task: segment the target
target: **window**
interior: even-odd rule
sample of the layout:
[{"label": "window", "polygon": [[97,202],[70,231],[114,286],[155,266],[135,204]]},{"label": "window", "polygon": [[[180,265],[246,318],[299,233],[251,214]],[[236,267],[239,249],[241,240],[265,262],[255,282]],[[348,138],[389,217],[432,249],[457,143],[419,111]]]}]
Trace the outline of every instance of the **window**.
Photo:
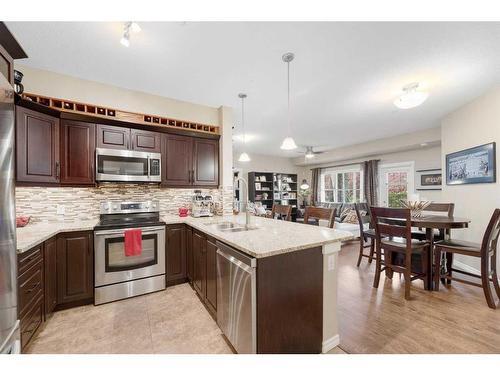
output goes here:
[{"label": "window", "polygon": [[363,177],[359,166],[349,169],[326,169],[321,175],[321,202],[350,203],[359,202],[363,200],[362,186],[363,182]]},{"label": "window", "polygon": [[405,163],[385,165],[380,166],[380,194],[381,202],[383,206],[395,208],[402,207],[402,201],[408,200],[409,194],[412,194],[414,190],[414,183],[413,179],[414,173],[414,167],[412,162]]}]

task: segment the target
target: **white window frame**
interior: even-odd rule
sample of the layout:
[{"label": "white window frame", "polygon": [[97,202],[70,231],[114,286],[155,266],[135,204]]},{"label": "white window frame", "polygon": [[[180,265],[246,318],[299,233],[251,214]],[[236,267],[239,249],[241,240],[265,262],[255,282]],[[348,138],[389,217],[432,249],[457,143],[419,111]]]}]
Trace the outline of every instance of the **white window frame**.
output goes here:
[{"label": "white window frame", "polygon": [[387,189],[387,181],[385,181],[385,172],[391,170],[395,170],[402,169],[400,170],[408,169],[408,176],[407,180],[408,184],[408,196],[415,194],[415,182],[414,184],[415,176],[415,161],[408,161],[406,162],[391,163],[383,164],[379,165],[378,171],[379,177],[379,202],[382,207],[382,205],[386,206],[388,203],[386,201],[384,205],[385,194]]},{"label": "white window frame", "polygon": [[[324,175],[329,174],[334,174],[334,183],[336,184],[338,180],[338,174],[353,172],[360,172],[360,202],[364,202],[364,190],[363,192],[364,175],[363,170],[360,163],[352,166],[345,167],[331,168],[327,168],[321,171],[320,180],[320,194],[321,202],[326,202]],[[337,191],[346,189],[340,189],[336,188],[338,189],[333,189],[334,193],[333,195],[334,199],[334,203],[345,203],[343,202],[337,202]]]}]

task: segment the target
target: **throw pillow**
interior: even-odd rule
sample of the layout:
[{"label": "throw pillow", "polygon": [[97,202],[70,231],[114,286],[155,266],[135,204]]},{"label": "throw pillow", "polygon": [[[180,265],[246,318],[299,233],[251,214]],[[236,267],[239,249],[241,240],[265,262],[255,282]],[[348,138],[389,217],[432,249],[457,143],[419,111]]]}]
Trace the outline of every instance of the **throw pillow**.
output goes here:
[{"label": "throw pillow", "polygon": [[[355,224],[359,224],[359,223],[356,212],[354,209],[349,209],[349,211],[345,216],[343,222],[348,223]],[[360,215],[363,216],[367,215],[366,214],[366,211],[360,211]]]}]

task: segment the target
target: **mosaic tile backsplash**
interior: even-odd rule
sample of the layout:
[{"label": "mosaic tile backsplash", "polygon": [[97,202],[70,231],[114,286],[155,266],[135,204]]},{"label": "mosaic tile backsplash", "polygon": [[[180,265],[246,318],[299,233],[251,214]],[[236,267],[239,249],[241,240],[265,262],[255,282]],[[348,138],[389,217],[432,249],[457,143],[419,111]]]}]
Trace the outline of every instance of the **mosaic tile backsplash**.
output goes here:
[{"label": "mosaic tile backsplash", "polygon": [[[168,213],[177,214],[179,207],[185,205],[189,207],[195,189],[180,189],[162,188],[157,185],[137,184],[105,184],[95,187],[16,187],[16,216],[31,216],[32,222],[49,222],[90,220],[99,218],[99,206],[101,201],[112,200],[159,200],[162,214]],[[214,202],[218,202],[222,204],[224,214],[232,214],[232,187],[217,189],[200,189],[205,193],[213,195]],[[58,214],[58,205],[60,212],[64,210],[64,214]]]}]

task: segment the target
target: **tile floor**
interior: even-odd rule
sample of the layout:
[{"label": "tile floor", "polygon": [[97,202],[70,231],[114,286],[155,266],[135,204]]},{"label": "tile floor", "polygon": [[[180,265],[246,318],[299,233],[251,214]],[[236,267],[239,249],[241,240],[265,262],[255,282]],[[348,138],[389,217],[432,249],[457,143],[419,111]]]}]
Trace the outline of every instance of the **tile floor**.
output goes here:
[{"label": "tile floor", "polygon": [[222,336],[220,330],[188,284],[181,284],[156,293],[98,306],[89,305],[57,312],[52,317],[27,349],[28,353],[173,353],[232,353]]},{"label": "tile floor", "polygon": [[[37,337],[27,348],[26,353],[50,354],[91,353],[91,354],[124,353],[148,354],[153,353],[176,354],[188,353],[197,354],[232,354],[231,349],[226,343],[218,326],[201,303],[192,289],[188,284],[181,284],[156,293],[98,306],[89,305],[62,311],[56,312],[41,330]],[[340,348],[334,348],[331,353],[344,353]]]}]

